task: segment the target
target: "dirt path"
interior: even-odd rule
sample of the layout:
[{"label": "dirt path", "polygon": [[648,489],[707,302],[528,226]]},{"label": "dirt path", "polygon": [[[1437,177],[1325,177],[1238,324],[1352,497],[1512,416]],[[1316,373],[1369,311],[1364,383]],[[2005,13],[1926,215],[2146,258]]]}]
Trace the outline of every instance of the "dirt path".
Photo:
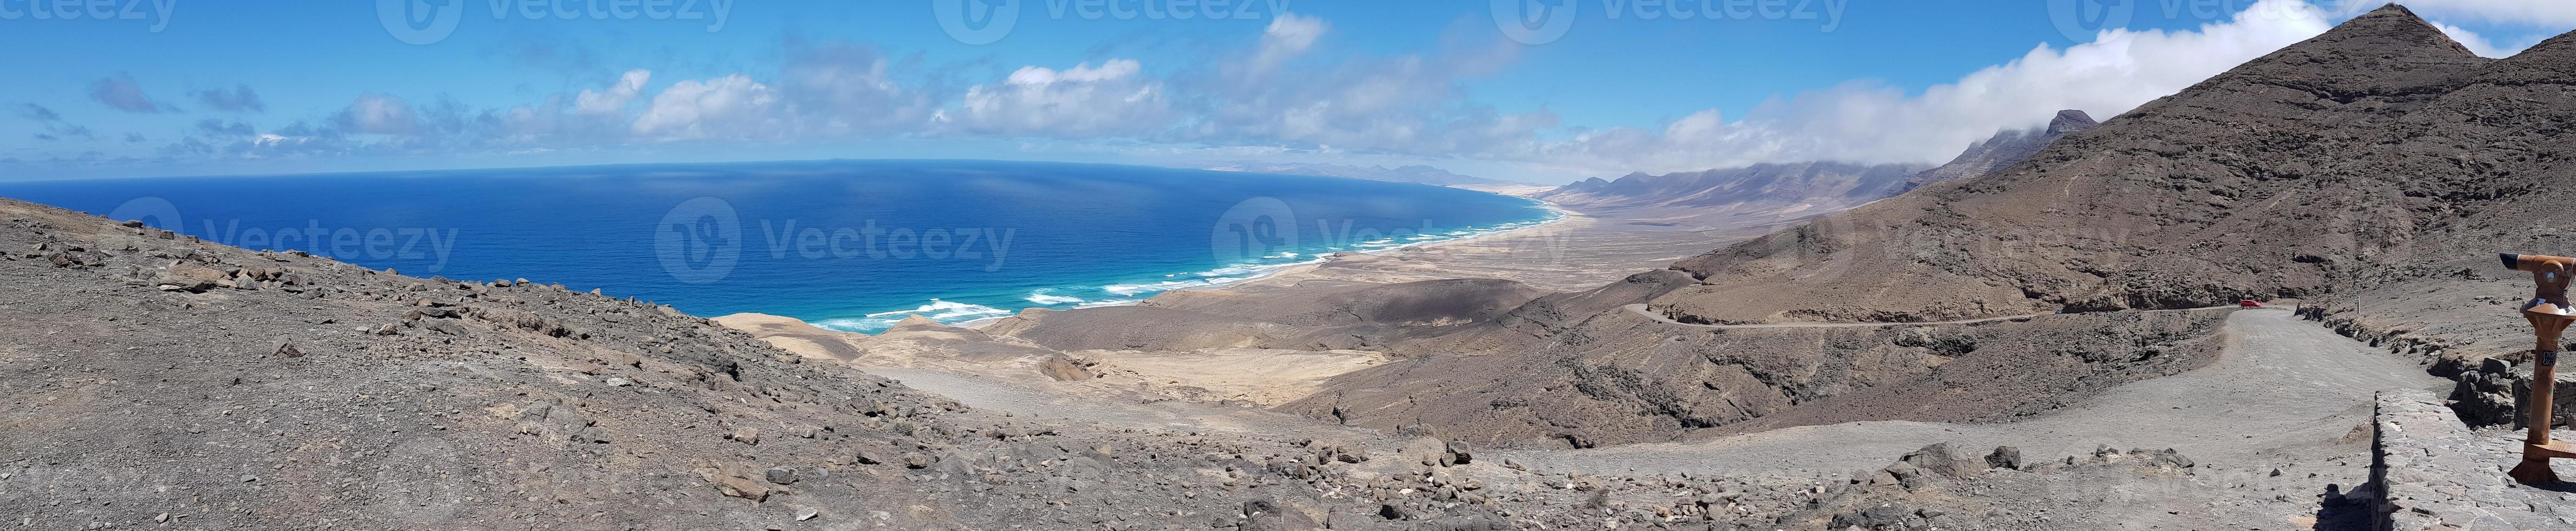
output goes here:
[{"label": "dirt path", "polygon": [[[1624,307],[1629,311],[1667,324],[1710,329],[1822,328],[1848,328],[1947,325],[1973,324],[1993,322],[2025,320],[2053,314],[2033,314],[1951,321],[1921,322],[1847,323],[1831,322],[1773,323],[1717,325],[1685,323],[1674,320],[1664,315],[1650,311],[1647,304],[1631,304]],[[2198,308],[2145,310],[2138,313],[2198,311],[2203,310],[2237,308],[2236,304]]]},{"label": "dirt path", "polygon": [[[2219,359],[2208,366],[2178,375],[2123,385],[2085,403],[2018,422],[1999,424],[1959,424],[1901,421],[1875,421],[1791,428],[1694,443],[1668,443],[1566,451],[1495,451],[1530,464],[1554,469],[1659,471],[1724,474],[1839,473],[1856,463],[1882,462],[1933,442],[1949,442],[1966,451],[2011,445],[2036,458],[2084,454],[2104,443],[2120,448],[2174,448],[2207,462],[2247,459],[2261,453],[2333,441],[2367,420],[2372,392],[2385,389],[2438,387],[2441,382],[2409,363],[2300,320],[2284,309],[2240,311],[2229,318]],[[903,381],[907,386],[953,398],[973,407],[1023,416],[1145,429],[1250,434],[1279,438],[1329,437],[1359,440],[1385,440],[1381,434],[1258,409],[1172,401],[1143,402],[1130,398],[1072,396],[992,378],[920,369],[870,367],[865,370]],[[1736,326],[1878,326],[1866,324],[1816,323]]]},{"label": "dirt path", "polygon": [[906,386],[954,399],[971,407],[1040,419],[1095,423],[1129,428],[1214,434],[1239,433],[1284,440],[1323,438],[1361,442],[1388,438],[1377,431],[1332,425],[1310,419],[1248,407],[1234,407],[1179,401],[1143,402],[1134,398],[1073,396],[995,378],[932,370],[895,367],[862,367],[864,371],[900,381]]},{"label": "dirt path", "polygon": [[1857,463],[1878,462],[1932,443],[1949,442],[1966,451],[2010,445],[2035,458],[2085,454],[2102,443],[2121,448],[2173,448],[2203,462],[2245,461],[2267,451],[2312,445],[2340,438],[2368,420],[2373,392],[2386,389],[2438,387],[2439,382],[2412,364],[2300,320],[2286,310],[2241,311],[2229,317],[2220,358],[2207,367],[2168,377],[2123,385],[2083,404],[2010,424],[1973,424],[1882,421],[1791,428],[1703,442],[1637,445],[1595,450],[1500,452],[1534,465],[1565,469],[1663,471],[1722,474],[1843,472]]}]

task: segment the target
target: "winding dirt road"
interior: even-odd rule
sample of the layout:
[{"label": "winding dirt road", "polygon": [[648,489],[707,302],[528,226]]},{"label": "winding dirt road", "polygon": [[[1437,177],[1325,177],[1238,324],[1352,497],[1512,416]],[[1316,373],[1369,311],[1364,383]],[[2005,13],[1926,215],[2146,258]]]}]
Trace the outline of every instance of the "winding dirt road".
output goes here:
[{"label": "winding dirt road", "polygon": [[2085,454],[2102,443],[2119,448],[2173,448],[2202,461],[2235,461],[2267,452],[2334,441],[2367,422],[2374,391],[2439,387],[2442,383],[2413,364],[2296,318],[2285,309],[2239,311],[2228,318],[2219,359],[2202,368],[2169,377],[2124,384],[2084,403],[2013,423],[1979,424],[1879,421],[1790,428],[1701,442],[1648,444],[1589,450],[1497,452],[1533,465],[1564,469],[1660,471],[1724,474],[1843,472],[1859,463],[1879,462],[1933,443],[1948,442],[1965,451],[2010,445],[2035,458]]},{"label": "winding dirt road", "polygon": [[[1629,311],[1671,325],[1710,329],[1822,328],[1904,327],[1911,326],[1958,325],[2027,320],[2055,314],[2031,314],[1963,320],[1923,322],[1862,322],[1856,323],[1820,322],[1738,324],[1727,324],[1721,325],[1684,323],[1650,310],[1647,304],[1631,304],[1623,306]],[[2197,308],[2167,309],[2137,311],[2137,313],[2180,312],[2238,308],[2235,304]]]},{"label": "winding dirt road", "polygon": [[[2120,448],[2174,448],[2205,462],[2251,462],[2260,454],[2337,440],[2367,421],[2374,391],[2438,387],[2443,383],[2409,362],[2300,320],[2285,309],[2258,309],[2233,313],[2221,334],[2222,351],[2211,365],[2177,375],[2122,385],[2086,402],[2017,422],[1988,424],[1876,421],[1790,428],[1701,442],[1645,444],[1602,449],[1492,451],[1535,466],[1567,470],[1809,475],[1840,473],[1859,463],[1878,463],[1932,443],[1948,442],[1965,451],[2011,445],[2036,458],[2084,454],[2104,443]],[[868,368],[918,389],[945,395],[977,408],[1012,412],[1016,415],[1149,429],[1247,433],[1286,438],[1325,436],[1358,440],[1388,439],[1381,434],[1253,408],[1068,395],[985,377],[916,369]],[[1728,326],[1882,326],[1874,324],[1818,323]]]}]

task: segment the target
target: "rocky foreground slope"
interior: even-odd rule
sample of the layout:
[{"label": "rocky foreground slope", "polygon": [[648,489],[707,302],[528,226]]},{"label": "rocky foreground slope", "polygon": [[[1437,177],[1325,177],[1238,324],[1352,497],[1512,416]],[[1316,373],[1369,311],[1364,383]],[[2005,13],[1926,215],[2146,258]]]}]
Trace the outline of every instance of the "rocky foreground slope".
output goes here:
[{"label": "rocky foreground slope", "polygon": [[1420,428],[1336,439],[1295,439],[1029,419],[970,409],[823,357],[803,357],[668,307],[532,282],[420,279],[304,255],[233,249],[151,227],[0,199],[0,320],[0,401],[0,523],[28,529],[1301,529],[1497,529],[1524,527],[1838,528],[1853,524],[1920,527],[2039,522],[2041,508],[2084,503],[2082,499],[1980,500],[1958,494],[2035,480],[2116,483],[2192,476],[2186,460],[2166,457],[1988,458],[1945,448],[1853,467],[1874,472],[1824,477],[1733,478],[1530,469]]}]

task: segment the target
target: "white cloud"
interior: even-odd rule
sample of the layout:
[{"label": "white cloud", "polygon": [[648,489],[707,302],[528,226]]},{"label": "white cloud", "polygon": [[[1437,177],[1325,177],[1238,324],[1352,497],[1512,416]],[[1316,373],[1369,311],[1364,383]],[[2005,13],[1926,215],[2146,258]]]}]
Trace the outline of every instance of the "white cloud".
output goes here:
[{"label": "white cloud", "polygon": [[1287,60],[1303,54],[1313,46],[1328,29],[1328,25],[1319,18],[1283,12],[1266,27],[1250,65],[1254,72],[1266,73]]},{"label": "white cloud", "polygon": [[2436,26],[2448,36],[2482,57],[2495,58],[2503,58],[2513,56],[2537,43],[2527,43],[2509,46],[2499,46],[2485,37],[2465,28],[2445,23],[2433,22]]},{"label": "white cloud", "polygon": [[2105,119],[2184,88],[2244,62],[2330,30],[2325,13],[2299,0],[2263,0],[2229,21],[2205,25],[2194,31],[2103,31],[2091,42],[2060,50],[2043,44],[2014,61],[1976,71],[1953,83],[1934,86],[1917,95],[1874,83],[1856,82],[1766,102],[1734,122],[1726,122],[1712,109],[1671,122],[1658,131],[1622,127],[1586,134],[1570,142],[1550,146],[1537,159],[1553,165],[1611,173],[1623,171],[1686,171],[1770,162],[1835,161],[1862,163],[1937,163],[1955,156],[1961,149],[2000,130],[2036,127],[2063,109],[2080,109]]},{"label": "white cloud", "polygon": [[651,72],[645,69],[635,69],[624,73],[618,82],[603,92],[583,90],[575,98],[575,111],[584,114],[613,114],[623,112],[626,106],[640,96],[644,85],[649,81]]},{"label": "white cloud", "polygon": [[800,123],[804,135],[835,135],[918,131],[935,105],[926,89],[906,88],[897,78],[894,63],[872,46],[849,43],[792,46],[790,62],[781,70],[779,87],[785,100],[795,109],[793,119]]},{"label": "white cloud", "polygon": [[1539,131],[1557,126],[1560,118],[1549,112],[1504,113],[1470,99],[1461,84],[1496,72],[1515,61],[1522,48],[1489,35],[1481,44],[1450,44],[1429,54],[1386,57],[1354,56],[1283,70],[1278,65],[1305,57],[1331,28],[1318,19],[1290,14],[1272,21],[1245,61],[1221,64],[1211,76],[1181,79],[1176,83],[1190,95],[1194,124],[1165,139],[1215,145],[1269,145],[1296,149],[1407,153],[1434,156],[1473,156],[1493,152],[1528,151]]},{"label": "white cloud", "polygon": [[420,131],[419,119],[409,104],[400,98],[385,94],[369,93],[360,96],[334,118],[335,123],[346,133],[363,134],[409,135]]},{"label": "white cloud", "polygon": [[776,90],[745,75],[735,74],[706,80],[682,80],[654,97],[649,107],[633,122],[632,131],[635,136],[645,139],[690,139],[719,138],[732,139],[776,136],[783,131],[775,130],[778,98]]},{"label": "white cloud", "polygon": [[[2457,18],[2508,25],[2531,26],[2559,29],[2576,27],[2576,2],[2565,0],[2409,0],[2401,3],[2410,9],[2429,17]],[[2377,1],[2351,0],[2328,0],[2341,3],[2340,14],[2351,15],[2375,9],[2385,4]]]},{"label": "white cloud", "polygon": [[1112,59],[1095,67],[1086,62],[1062,71],[1030,65],[1012,72],[1003,83],[970,87],[965,94],[961,108],[938,115],[938,119],[970,132],[1016,135],[1075,137],[1148,133],[1170,125],[1171,108],[1161,82],[1143,77],[1141,62],[1132,59]]}]

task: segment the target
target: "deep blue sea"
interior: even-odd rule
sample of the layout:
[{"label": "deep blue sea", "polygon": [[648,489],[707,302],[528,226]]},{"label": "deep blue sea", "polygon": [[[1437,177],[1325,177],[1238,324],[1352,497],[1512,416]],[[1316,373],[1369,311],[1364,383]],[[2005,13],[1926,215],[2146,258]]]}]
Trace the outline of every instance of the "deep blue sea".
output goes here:
[{"label": "deep blue sea", "polygon": [[216,242],[254,249],[297,249],[379,269],[462,280],[525,279],[661,302],[702,317],[753,311],[789,316],[834,329],[874,333],[915,312],[949,323],[1004,316],[1026,307],[1062,309],[1136,302],[1163,291],[1228,284],[1335,252],[1376,251],[1535,225],[1556,215],[1532,200],[1443,187],[1330,178],[1108,165],[987,161],[870,160],[607,166],[271,176],[196,177],[0,182],[0,195],[147,223]]}]

